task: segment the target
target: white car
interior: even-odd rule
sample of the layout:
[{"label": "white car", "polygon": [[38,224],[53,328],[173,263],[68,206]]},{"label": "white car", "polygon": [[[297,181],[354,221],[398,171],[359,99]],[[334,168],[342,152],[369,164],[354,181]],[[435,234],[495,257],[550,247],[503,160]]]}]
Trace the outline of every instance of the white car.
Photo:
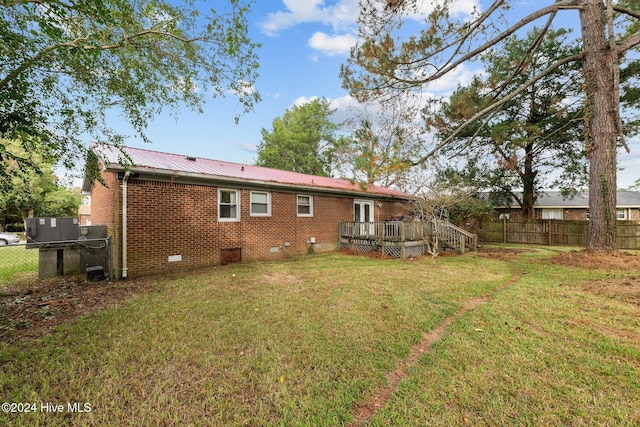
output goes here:
[{"label": "white car", "polygon": [[14,244],[19,243],[20,239],[18,235],[13,233],[0,232],[0,246],[4,246],[10,244]]}]

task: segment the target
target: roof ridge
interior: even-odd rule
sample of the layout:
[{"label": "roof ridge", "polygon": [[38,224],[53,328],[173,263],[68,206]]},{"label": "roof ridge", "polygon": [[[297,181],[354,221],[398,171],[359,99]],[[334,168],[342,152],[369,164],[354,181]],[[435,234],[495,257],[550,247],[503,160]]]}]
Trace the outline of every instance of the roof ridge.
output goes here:
[{"label": "roof ridge", "polygon": [[[261,181],[271,181],[294,185],[313,185],[321,187],[347,190],[351,191],[360,183],[356,180],[317,175],[242,163],[161,151],[145,148],[132,147],[125,145],[118,145],[105,143],[101,144],[92,144],[91,148],[107,163],[111,164],[117,151],[131,158],[132,166],[145,167],[158,167],[153,165],[153,159],[147,164],[144,159],[140,164],[140,158],[159,159],[164,159],[161,169],[200,173],[245,179],[257,179]],[[360,191],[367,193],[393,195],[400,197],[412,197],[408,193],[388,187],[372,184],[368,184],[364,186],[360,185]],[[219,168],[230,170],[241,170],[242,177],[236,173],[218,172],[211,172]],[[185,162],[191,159],[202,160],[199,162]],[[179,163],[182,164],[179,169],[172,168]],[[104,153],[100,153],[100,147],[104,148]],[[192,165],[183,166],[187,163],[192,163]],[[252,178],[246,175],[253,175]]]},{"label": "roof ridge", "polygon": [[[271,170],[316,178],[323,178],[352,183],[356,183],[357,181],[344,178],[339,178],[328,176],[316,175],[288,170],[249,164],[217,159],[206,157],[193,156],[186,154],[173,153],[144,148],[132,147],[123,145],[117,146],[110,144],[104,144],[115,148],[119,148],[144,151],[164,155],[169,155],[184,158],[189,157],[193,157],[204,160],[223,163],[230,165],[247,166],[247,167],[258,168],[267,170]],[[382,188],[388,188],[374,184],[366,184],[367,187]]]}]

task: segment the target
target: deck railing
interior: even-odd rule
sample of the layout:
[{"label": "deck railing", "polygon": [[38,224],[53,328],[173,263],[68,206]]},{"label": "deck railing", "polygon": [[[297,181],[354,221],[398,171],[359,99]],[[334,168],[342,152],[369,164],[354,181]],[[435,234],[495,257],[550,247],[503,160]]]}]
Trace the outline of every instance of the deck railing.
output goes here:
[{"label": "deck railing", "polygon": [[475,251],[477,248],[477,236],[446,221],[437,221],[438,237],[441,243],[445,243],[450,246],[455,250],[459,252],[465,252],[467,248]]},{"label": "deck railing", "polygon": [[439,243],[450,247],[459,252],[464,252],[468,250],[476,250],[477,242],[477,236],[446,221],[427,221],[423,222],[417,221],[406,222],[398,221],[388,221],[384,222],[340,222],[340,237],[345,238],[369,240],[383,242],[404,242],[432,240],[433,232],[437,230]]},{"label": "deck railing", "polygon": [[410,222],[388,221],[384,222],[340,222],[340,237],[359,238],[398,242],[407,241],[417,241],[430,236],[433,228],[431,223],[425,222]]}]

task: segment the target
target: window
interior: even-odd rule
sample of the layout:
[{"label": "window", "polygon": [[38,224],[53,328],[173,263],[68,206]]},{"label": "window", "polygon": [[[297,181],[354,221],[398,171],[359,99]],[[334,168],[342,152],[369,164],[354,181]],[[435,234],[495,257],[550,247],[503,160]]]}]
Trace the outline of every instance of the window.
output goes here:
[{"label": "window", "polygon": [[238,190],[218,189],[218,217],[219,221],[240,221],[240,216],[239,201],[240,199]]},{"label": "window", "polygon": [[617,219],[620,220],[626,220],[626,210],[624,209],[617,209]]},{"label": "window", "polygon": [[542,209],[542,219],[559,219],[559,220],[563,219],[563,210],[561,209]]},{"label": "window", "polygon": [[306,195],[297,195],[297,212],[298,216],[305,217],[313,217],[313,197]]},{"label": "window", "polygon": [[250,194],[250,216],[271,216],[271,198],[269,192],[260,192],[252,191]]}]

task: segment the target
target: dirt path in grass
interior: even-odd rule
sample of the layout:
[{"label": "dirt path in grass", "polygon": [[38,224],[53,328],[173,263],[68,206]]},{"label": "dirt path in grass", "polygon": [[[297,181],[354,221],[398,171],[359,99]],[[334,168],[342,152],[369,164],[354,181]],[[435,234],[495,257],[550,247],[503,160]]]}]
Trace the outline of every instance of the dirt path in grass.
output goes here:
[{"label": "dirt path in grass", "polygon": [[387,384],[373,391],[366,401],[356,406],[352,412],[354,420],[349,426],[354,427],[368,422],[380,409],[384,407],[391,396],[397,389],[401,380],[409,375],[409,369],[416,364],[419,359],[423,354],[431,351],[434,343],[441,339],[444,334],[452,324],[467,312],[491,301],[492,296],[506,287],[516,282],[523,273],[519,271],[514,272],[509,280],[490,292],[478,298],[473,298],[466,301],[460,309],[446,319],[434,329],[428,332],[423,333],[423,337],[421,341],[412,347],[407,357],[399,362],[395,370],[386,375]]}]

